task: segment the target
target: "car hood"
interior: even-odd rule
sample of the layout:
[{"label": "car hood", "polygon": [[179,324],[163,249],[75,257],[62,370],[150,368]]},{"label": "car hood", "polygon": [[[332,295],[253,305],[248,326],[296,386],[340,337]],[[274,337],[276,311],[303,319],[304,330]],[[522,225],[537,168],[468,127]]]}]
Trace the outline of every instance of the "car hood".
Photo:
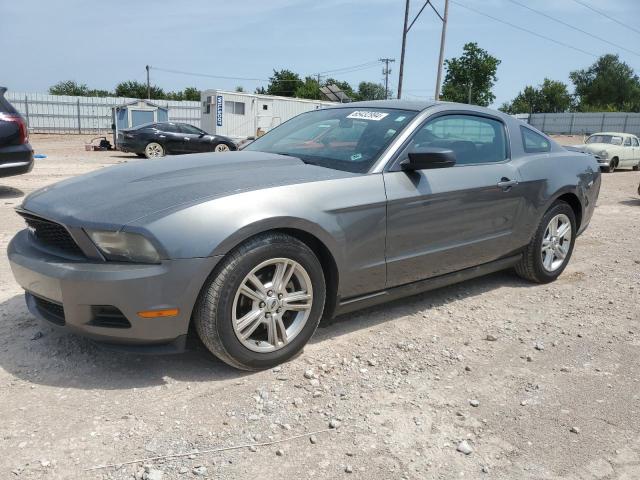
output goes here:
[{"label": "car hood", "polygon": [[349,177],[355,174],[306,164],[298,158],[259,152],[247,152],[243,151],[175,156],[152,160],[143,160],[107,168],[63,181],[34,192],[24,200],[22,208],[35,214],[70,225],[81,226],[104,225],[121,226],[155,213],[243,192],[279,186]]}]

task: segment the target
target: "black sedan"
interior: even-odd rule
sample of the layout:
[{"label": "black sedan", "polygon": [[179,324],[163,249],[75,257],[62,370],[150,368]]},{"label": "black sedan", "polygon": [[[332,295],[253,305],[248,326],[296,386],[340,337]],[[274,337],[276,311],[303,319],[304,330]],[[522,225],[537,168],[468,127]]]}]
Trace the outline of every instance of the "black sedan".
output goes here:
[{"label": "black sedan", "polygon": [[8,101],[4,96],[6,88],[0,86],[0,177],[17,175],[29,172],[33,167],[33,150],[28,140],[28,132],[26,124],[24,120],[18,112]]},{"label": "black sedan", "polygon": [[160,157],[169,154],[184,154],[188,153],[217,152],[237,150],[235,143],[228,137],[216,135],[210,135],[197,127],[184,123],[165,122],[144,124],[135,127],[118,131],[116,143],[119,150],[134,153],[141,157],[152,158]]}]

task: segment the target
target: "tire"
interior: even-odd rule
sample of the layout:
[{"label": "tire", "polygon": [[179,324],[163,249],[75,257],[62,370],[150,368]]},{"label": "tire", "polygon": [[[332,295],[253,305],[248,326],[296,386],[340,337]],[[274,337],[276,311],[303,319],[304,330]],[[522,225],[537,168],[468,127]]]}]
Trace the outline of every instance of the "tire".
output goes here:
[{"label": "tire", "polygon": [[634,171],[636,171],[640,170],[640,164],[638,164],[632,167],[633,172]]},{"label": "tire", "polygon": [[[235,368],[251,371],[267,369],[286,361],[300,353],[317,328],[324,309],[326,291],[324,275],[320,262],[311,249],[299,240],[281,233],[272,232],[259,235],[245,242],[225,257],[204,284],[194,309],[193,319],[197,333],[208,350],[221,360]],[[283,288],[278,288],[270,279],[276,271],[275,265],[286,260],[291,270],[290,281]],[[286,298],[294,292],[306,292],[310,298],[311,306],[305,303],[310,300],[291,300],[293,311],[285,305]],[[247,285],[261,298],[248,297],[240,288]],[[259,316],[247,323],[243,329],[238,320],[249,318],[254,313]],[[263,287],[262,291],[248,278],[253,274]],[[290,337],[287,342],[281,341],[290,332]],[[284,292],[282,299],[278,299],[277,292]],[[275,332],[273,337],[269,332]]]},{"label": "tire", "polygon": [[145,146],[144,156],[149,159],[162,157],[165,155],[165,151],[164,147],[160,144],[156,142],[151,142]]},{"label": "tire", "polygon": [[615,157],[610,161],[609,166],[607,171],[610,173],[612,173],[615,171],[616,167],[616,161],[617,159]]},{"label": "tire", "polygon": [[232,150],[232,148],[226,143],[218,143],[214,145],[214,152],[227,152]]},{"label": "tire", "polygon": [[[564,270],[570,259],[575,244],[576,232],[576,222],[574,210],[565,202],[557,201],[545,213],[532,239],[523,252],[523,257],[515,268],[517,274],[524,279],[537,283],[548,283],[554,281]],[[560,264],[556,264],[552,259],[551,268],[547,268],[543,262],[552,251],[556,254],[552,248],[547,249],[547,254],[543,253],[543,241],[548,244],[547,236],[551,221],[556,218],[562,220],[566,219],[570,226],[568,245],[565,246],[566,238],[562,239],[561,243],[554,243],[563,250],[565,255]]]}]

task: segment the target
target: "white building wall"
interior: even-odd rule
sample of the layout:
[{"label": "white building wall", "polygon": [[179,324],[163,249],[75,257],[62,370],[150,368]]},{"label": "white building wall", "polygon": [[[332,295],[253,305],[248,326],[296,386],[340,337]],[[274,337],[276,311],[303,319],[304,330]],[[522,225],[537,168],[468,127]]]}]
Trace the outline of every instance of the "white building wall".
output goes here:
[{"label": "white building wall", "polygon": [[[202,92],[202,117],[201,122],[202,128],[208,132],[228,136],[234,139],[240,139],[258,135],[259,130],[264,133],[297,115],[308,111],[335,105],[335,103],[331,102],[301,99],[215,90],[207,90]],[[218,116],[219,103],[218,98],[219,96],[223,115]],[[244,108],[238,108],[236,104],[244,104]]]}]

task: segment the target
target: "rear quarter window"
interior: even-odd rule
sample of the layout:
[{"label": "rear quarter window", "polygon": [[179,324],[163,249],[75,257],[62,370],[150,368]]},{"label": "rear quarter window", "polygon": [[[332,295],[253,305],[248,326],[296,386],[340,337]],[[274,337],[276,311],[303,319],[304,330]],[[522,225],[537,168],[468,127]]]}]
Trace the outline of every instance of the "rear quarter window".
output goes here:
[{"label": "rear quarter window", "polygon": [[540,153],[549,152],[551,149],[551,145],[548,139],[534,131],[528,128],[524,127],[520,127],[521,131],[522,138],[524,150],[527,153]]}]

